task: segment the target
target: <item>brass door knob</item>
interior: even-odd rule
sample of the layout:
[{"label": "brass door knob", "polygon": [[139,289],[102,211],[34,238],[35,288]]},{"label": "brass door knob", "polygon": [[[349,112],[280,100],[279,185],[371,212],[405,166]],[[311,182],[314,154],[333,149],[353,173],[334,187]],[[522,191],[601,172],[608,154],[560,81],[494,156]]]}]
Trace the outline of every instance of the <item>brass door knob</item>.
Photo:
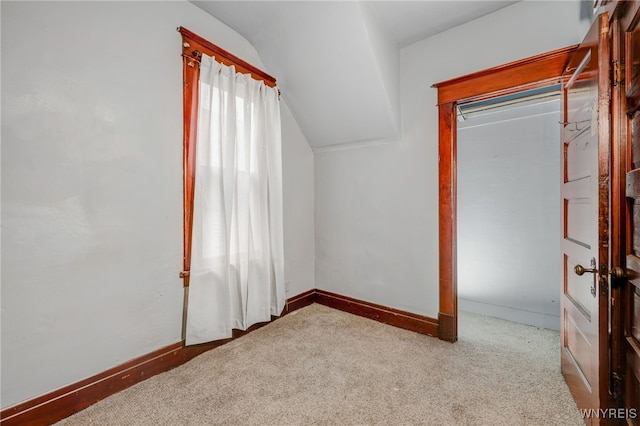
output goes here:
[{"label": "brass door knob", "polygon": [[[619,267],[613,267],[609,272],[612,278],[617,279],[622,279],[626,277],[626,271]],[[574,271],[577,275],[581,276],[587,272],[592,273],[596,273],[599,271],[595,268],[585,268],[579,264],[574,267]]]},{"label": "brass door knob", "polygon": [[581,276],[585,273],[588,272],[593,273],[597,273],[597,269],[595,268],[584,268],[581,264],[580,266],[579,264],[574,267],[574,271],[577,275]]},{"label": "brass door knob", "polygon": [[626,277],[626,272],[623,268],[619,267],[615,267],[610,270],[609,274],[610,274],[612,278],[617,279],[622,279]]}]

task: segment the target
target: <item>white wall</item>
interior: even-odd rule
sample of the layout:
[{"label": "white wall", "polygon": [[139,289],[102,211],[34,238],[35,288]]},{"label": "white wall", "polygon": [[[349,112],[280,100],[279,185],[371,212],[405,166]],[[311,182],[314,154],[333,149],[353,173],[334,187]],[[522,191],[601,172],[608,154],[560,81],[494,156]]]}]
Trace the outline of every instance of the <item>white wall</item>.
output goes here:
[{"label": "white wall", "polygon": [[558,99],[544,104],[515,108],[481,117],[475,117],[458,124],[457,198],[458,248],[458,308],[462,310],[505,319],[516,322],[558,330],[560,325],[560,289],[561,263],[560,242],[561,238],[560,215],[560,103]]},{"label": "white wall", "polygon": [[589,27],[589,21],[579,21],[579,1],[546,2],[523,1],[466,24],[401,49],[401,140],[390,144],[346,150],[316,152],[316,283],[318,288],[432,317],[437,317],[439,300],[438,273],[438,147],[437,92],[430,85],[451,78],[570,45],[579,43]]},{"label": "white wall", "polygon": [[[179,35],[175,27],[182,25],[259,67],[261,63],[254,48],[236,33],[188,2],[2,2],[1,6],[2,50],[2,362],[1,371],[3,408],[88,377],[129,360],[180,340],[183,290],[178,274],[182,257],[182,66]],[[312,153],[286,106],[282,112],[285,213],[285,267],[291,295],[314,286],[313,249],[313,176]]]},{"label": "white wall", "polygon": [[315,254],[314,231],[314,155],[308,143],[286,104],[281,101],[281,111],[283,150],[282,154],[283,158],[284,228],[285,280],[287,298],[298,295],[308,290],[315,288]]}]

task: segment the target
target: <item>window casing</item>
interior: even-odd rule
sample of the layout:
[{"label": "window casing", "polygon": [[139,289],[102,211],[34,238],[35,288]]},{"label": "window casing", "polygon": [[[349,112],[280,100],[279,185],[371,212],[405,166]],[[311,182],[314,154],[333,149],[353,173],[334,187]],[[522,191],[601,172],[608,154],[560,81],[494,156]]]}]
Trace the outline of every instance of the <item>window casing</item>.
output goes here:
[{"label": "window casing", "polygon": [[[207,91],[201,91],[199,86],[200,68],[200,60],[203,53],[213,57],[219,62],[228,66],[233,65],[239,73],[250,74],[254,79],[263,81],[268,87],[276,87],[276,81],[273,77],[183,27],[177,27],[182,37],[183,77],[183,222],[183,267],[180,275],[184,280],[184,286],[189,287],[189,276],[191,260],[191,249],[193,222],[193,210],[196,150],[196,143],[200,94]],[[249,180],[253,172],[247,163],[239,166]],[[252,108],[251,104],[243,106],[245,108]],[[211,250],[204,246],[202,250]]]}]

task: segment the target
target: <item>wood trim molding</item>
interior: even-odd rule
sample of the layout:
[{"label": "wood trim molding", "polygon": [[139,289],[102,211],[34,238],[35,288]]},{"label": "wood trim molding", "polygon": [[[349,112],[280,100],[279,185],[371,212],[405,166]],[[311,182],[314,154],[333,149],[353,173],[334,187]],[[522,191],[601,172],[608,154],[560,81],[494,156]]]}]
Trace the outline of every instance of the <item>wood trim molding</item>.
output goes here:
[{"label": "wood trim molding", "polygon": [[439,268],[440,309],[438,317],[440,328],[439,337],[444,340],[455,342],[457,338],[457,220],[456,214],[457,192],[457,162],[456,105],[463,101],[488,99],[532,88],[542,87],[561,82],[563,73],[569,61],[570,55],[579,47],[577,45],[538,55],[432,85],[438,90],[439,126]]},{"label": "wood trim molding", "polygon": [[195,175],[195,162],[198,108],[199,78],[199,67],[193,65],[187,57],[183,57],[183,269],[181,273],[185,287],[189,287],[189,275],[191,260],[191,249],[193,222],[193,207]]},{"label": "wood trim molding", "polygon": [[[269,323],[261,323],[250,327],[247,331],[233,330],[233,337],[213,342],[185,347],[183,341],[169,345],[93,376],[49,393],[4,409],[0,413],[0,425],[5,426],[32,424],[52,424],[92,405],[101,400],[162,372],[166,372],[187,362],[197,356],[247,334]],[[280,317],[315,302],[315,290],[311,290],[287,300],[287,307]],[[272,317],[273,321],[279,317]]]},{"label": "wood trim molding", "polygon": [[390,325],[412,331],[431,336],[438,336],[438,321],[432,318],[364,301],[317,289],[316,292],[316,302],[323,305],[346,312],[374,320]]},{"label": "wood trim molding", "polygon": [[[105,398],[160,373],[168,371],[185,363],[203,353],[234,340],[268,324],[261,323],[250,327],[247,331],[233,330],[233,337],[200,345],[185,346],[183,341],[172,344],[86,379],[41,396],[5,409],[0,412],[0,425],[7,426],[30,424],[49,424],[54,423],[88,407]],[[288,299],[281,317],[271,317],[275,320],[306,306],[318,303],[346,312],[426,335],[439,336],[437,320],[427,317],[321,290],[312,289]]]},{"label": "wood trim molding", "polygon": [[276,87],[276,79],[265,72],[236,56],[183,27],[176,28],[181,34],[183,38],[183,55],[187,56],[199,61],[199,56],[203,53],[215,58],[215,60],[228,66],[234,65],[238,73],[249,74],[255,79],[264,81],[267,86]]},{"label": "wood trim molding", "polygon": [[99,374],[36,398],[3,410],[0,415],[0,421],[3,426],[31,424],[51,424],[85,408],[114,393],[131,386],[136,383],[186,361],[182,347],[182,342],[178,342],[137,358]]},{"label": "wood trim molding", "polygon": [[285,307],[285,312],[288,313],[302,308],[312,304],[316,302],[316,289],[311,289],[297,296],[295,296],[287,300]]},{"label": "wood trim molding", "polygon": [[[441,333],[437,334],[441,339],[453,342],[457,341],[457,204],[457,171],[456,166],[457,162],[456,125],[455,107],[453,103],[440,105],[439,112],[439,239],[439,269],[440,273],[439,280],[440,291],[439,302],[439,321],[445,318],[448,332],[446,337]],[[440,323],[441,327],[446,323]]]},{"label": "wood trim molding", "polygon": [[575,45],[509,63],[438,83],[432,85],[438,89],[438,105],[469,100],[478,100],[517,92],[524,89],[548,86],[560,82],[560,77],[565,69],[570,54],[577,49],[579,45]]},{"label": "wood trim molding", "polygon": [[183,27],[178,27],[177,30],[182,36],[183,82],[183,268],[179,276],[184,279],[183,283],[184,287],[189,287],[190,275],[191,252],[193,221],[193,205],[194,199],[196,142],[199,92],[200,61],[203,53],[228,66],[234,66],[237,72],[251,75],[254,79],[262,81],[269,87],[276,87],[276,79],[265,72],[196,34]]},{"label": "wood trim molding", "polygon": [[457,341],[457,322],[454,315],[444,313],[440,312],[438,315],[438,338],[446,341],[453,342]]}]

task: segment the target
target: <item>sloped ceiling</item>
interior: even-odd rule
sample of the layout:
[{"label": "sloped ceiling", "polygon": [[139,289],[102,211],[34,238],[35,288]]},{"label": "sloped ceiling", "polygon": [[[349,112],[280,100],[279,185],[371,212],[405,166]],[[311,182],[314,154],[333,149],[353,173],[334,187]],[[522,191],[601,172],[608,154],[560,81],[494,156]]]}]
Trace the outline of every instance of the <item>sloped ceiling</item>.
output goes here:
[{"label": "sloped ceiling", "polygon": [[459,25],[509,5],[516,1],[336,1],[193,1],[193,3],[243,35],[256,49],[267,71],[276,77],[285,99],[312,148],[316,150],[397,139],[400,127],[400,48],[452,27]]}]

